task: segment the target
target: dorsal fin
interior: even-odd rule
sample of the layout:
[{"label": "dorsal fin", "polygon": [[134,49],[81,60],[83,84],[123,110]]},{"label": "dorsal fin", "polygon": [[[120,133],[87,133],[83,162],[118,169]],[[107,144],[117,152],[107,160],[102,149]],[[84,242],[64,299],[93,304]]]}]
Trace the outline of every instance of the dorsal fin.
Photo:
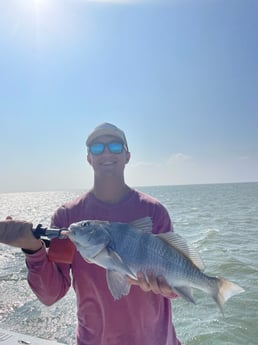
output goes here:
[{"label": "dorsal fin", "polygon": [[171,246],[182,253],[183,254],[188,258],[190,259],[192,263],[196,266],[202,271],[204,270],[204,265],[200,256],[196,249],[191,246],[187,243],[185,239],[182,238],[179,234],[172,232],[166,232],[168,233],[163,233],[155,235],[157,236]]},{"label": "dorsal fin", "polygon": [[137,219],[130,223],[130,225],[144,232],[148,233],[152,233],[152,221],[150,217],[142,217],[144,218]]}]

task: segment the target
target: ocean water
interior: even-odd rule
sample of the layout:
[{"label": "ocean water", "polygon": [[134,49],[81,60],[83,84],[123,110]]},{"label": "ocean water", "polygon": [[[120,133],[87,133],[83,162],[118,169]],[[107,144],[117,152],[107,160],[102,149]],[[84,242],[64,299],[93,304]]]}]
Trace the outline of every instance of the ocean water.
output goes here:
[{"label": "ocean water", "polygon": [[[197,248],[206,266],[205,273],[218,276],[222,276],[242,286],[246,292],[232,298],[225,304],[223,316],[212,299],[202,292],[195,290],[194,294],[196,305],[187,302],[180,298],[172,301],[174,323],[178,336],[185,345],[258,345],[258,215],[258,183],[222,184],[178,186],[161,186],[138,188],[159,199],[167,208],[173,221],[175,231],[179,233]],[[75,293],[70,289],[69,293],[60,301],[50,307],[46,307],[39,302],[28,286],[26,279],[26,269],[24,261],[24,256],[19,249],[13,248],[0,244],[0,327],[11,330],[34,335],[48,339],[55,339],[69,345],[75,345],[76,309]],[[29,220],[36,224],[41,223],[45,226],[49,226],[50,218],[52,214],[58,206],[82,193],[84,191],[74,191],[56,192],[21,193],[10,193],[0,194],[0,219],[4,219],[7,215],[11,215],[15,218]]]}]

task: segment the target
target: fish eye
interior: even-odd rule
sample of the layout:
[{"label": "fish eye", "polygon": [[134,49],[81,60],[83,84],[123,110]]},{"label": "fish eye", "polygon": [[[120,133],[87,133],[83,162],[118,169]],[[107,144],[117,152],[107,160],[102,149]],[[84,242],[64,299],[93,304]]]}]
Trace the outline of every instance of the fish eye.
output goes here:
[{"label": "fish eye", "polygon": [[83,227],[88,226],[90,226],[90,222],[88,221],[84,222],[83,222],[81,226]]}]

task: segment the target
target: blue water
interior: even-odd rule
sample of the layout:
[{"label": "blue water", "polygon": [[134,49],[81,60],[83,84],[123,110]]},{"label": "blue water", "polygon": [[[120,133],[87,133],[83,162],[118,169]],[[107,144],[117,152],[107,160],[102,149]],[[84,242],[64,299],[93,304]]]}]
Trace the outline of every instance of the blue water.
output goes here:
[{"label": "blue water", "polygon": [[[197,248],[206,266],[205,273],[213,275],[222,276],[241,285],[246,290],[241,295],[235,296],[226,302],[223,317],[213,300],[204,293],[195,290],[194,294],[197,304],[193,305],[179,298],[172,302],[173,310],[173,317],[178,336],[185,345],[258,345],[258,271],[257,267],[258,261],[258,183],[240,183],[238,184],[226,184],[175,186],[161,186],[138,188],[159,199],[167,208],[173,221],[175,231],[179,233]],[[72,290],[60,301],[53,306],[47,307],[41,304],[28,287],[26,279],[26,271],[23,254],[17,249],[0,244],[0,327],[51,339],[56,339],[69,345],[75,344],[76,307],[74,294]],[[0,219],[4,219],[8,214],[16,218],[29,220],[36,224],[41,223],[45,226],[49,225],[50,218],[55,209],[64,202],[72,199],[83,191],[64,192],[8,193],[0,194]]]}]

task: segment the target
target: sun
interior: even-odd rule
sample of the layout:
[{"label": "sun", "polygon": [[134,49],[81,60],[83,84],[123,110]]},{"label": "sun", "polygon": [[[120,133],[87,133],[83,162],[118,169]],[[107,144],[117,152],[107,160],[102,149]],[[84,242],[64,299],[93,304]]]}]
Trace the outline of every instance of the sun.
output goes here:
[{"label": "sun", "polygon": [[49,12],[51,9],[51,1],[49,0],[32,0],[32,5],[34,8],[35,13],[39,14],[44,15],[44,13]]},{"label": "sun", "polygon": [[49,14],[54,9],[57,4],[57,0],[20,0],[18,1],[16,0],[16,6],[21,8],[20,9],[22,10],[29,15],[38,15],[45,16]]},{"label": "sun", "polygon": [[37,16],[44,17],[48,16],[51,11],[53,10],[55,1],[47,0],[14,0],[13,2],[13,6],[15,10],[16,13],[20,13],[20,16],[24,18],[29,18]]},{"label": "sun", "polygon": [[[65,25],[67,14],[66,7],[62,6],[62,0],[13,0],[12,5],[8,5],[12,14],[12,20],[7,23],[9,29],[16,41],[22,42],[19,48],[28,51],[33,51],[34,54],[41,54],[49,49],[49,51],[55,46],[56,42],[59,42],[66,33],[66,25]],[[28,50],[28,47],[32,47],[32,50]]]},{"label": "sun", "polygon": [[81,15],[81,11],[77,11],[78,0],[67,1],[63,0],[6,0],[9,16],[11,20],[6,21],[6,30],[12,38],[12,41],[20,52],[38,61],[42,61],[54,56],[62,56],[64,59],[74,52],[74,48],[80,46],[81,30],[80,21],[76,21]]},{"label": "sun", "polygon": [[45,0],[33,0],[34,5],[37,6],[43,6],[48,2]]}]

